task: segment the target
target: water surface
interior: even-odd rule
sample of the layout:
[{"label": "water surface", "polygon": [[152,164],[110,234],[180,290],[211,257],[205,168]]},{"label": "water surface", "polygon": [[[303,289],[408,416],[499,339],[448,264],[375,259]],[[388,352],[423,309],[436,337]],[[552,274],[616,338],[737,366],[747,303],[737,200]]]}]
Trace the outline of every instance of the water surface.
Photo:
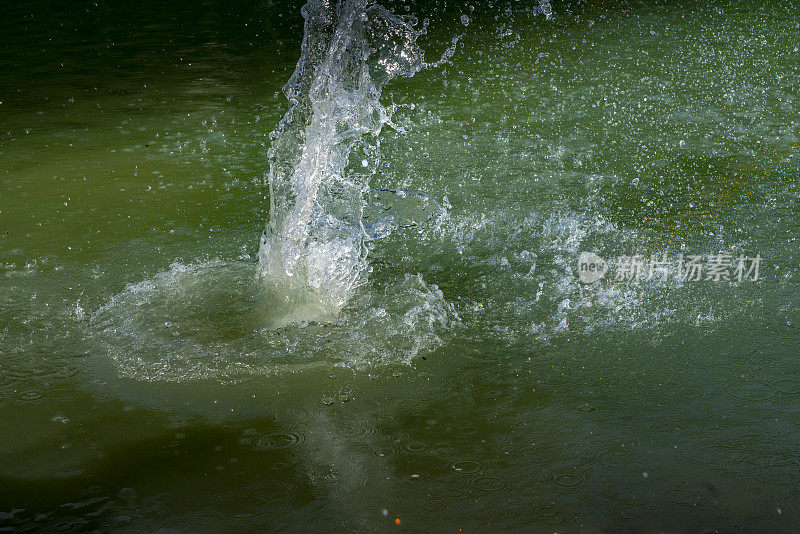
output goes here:
[{"label": "water surface", "polygon": [[[237,530],[586,531],[795,531],[798,521],[797,473],[800,442],[798,263],[799,10],[780,2],[554,2],[548,21],[533,2],[384,4],[398,14],[429,18],[428,33],[418,40],[430,60],[438,59],[456,36],[462,36],[450,61],[388,82],[379,98],[397,128],[383,127],[364,198],[368,249],[364,277],[337,312],[322,316],[305,301],[289,301],[258,278],[260,237],[269,213],[269,136],[289,106],[281,90],[295,68],[304,31],[299,2],[46,4],[10,6],[0,26],[0,228],[0,526],[21,529]],[[584,250],[608,259],[629,255],[761,255],[759,281],[614,280],[613,272],[595,284],[582,284],[575,269]]]}]

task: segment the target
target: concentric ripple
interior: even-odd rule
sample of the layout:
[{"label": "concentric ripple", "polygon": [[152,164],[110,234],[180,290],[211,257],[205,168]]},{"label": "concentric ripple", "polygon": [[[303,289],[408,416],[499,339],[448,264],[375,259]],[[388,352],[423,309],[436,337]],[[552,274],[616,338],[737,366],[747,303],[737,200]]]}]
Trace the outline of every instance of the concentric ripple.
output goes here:
[{"label": "concentric ripple", "polygon": [[97,339],[102,358],[111,357],[120,376],[149,381],[182,381],[194,379],[239,380],[254,375],[266,375],[318,365],[342,365],[355,368],[407,363],[419,354],[428,352],[440,345],[458,323],[458,317],[440,290],[417,275],[405,275],[364,286],[341,313],[330,315],[299,293],[273,293],[256,279],[256,265],[252,262],[213,260],[194,264],[174,263],[169,269],[147,280],[129,285],[98,310],[90,320],[91,335]]}]

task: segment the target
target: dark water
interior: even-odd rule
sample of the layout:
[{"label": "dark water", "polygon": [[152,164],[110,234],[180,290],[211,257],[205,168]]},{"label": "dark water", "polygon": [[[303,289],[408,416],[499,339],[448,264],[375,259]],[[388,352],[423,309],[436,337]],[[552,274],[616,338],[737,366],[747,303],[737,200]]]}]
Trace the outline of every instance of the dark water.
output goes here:
[{"label": "dark water", "polygon": [[[797,483],[800,452],[800,314],[798,292],[800,9],[788,2],[553,2],[553,20],[536,13],[538,2],[520,2],[385,4],[396,12],[431,19],[420,44],[437,59],[456,35],[464,34],[450,62],[388,83],[381,98],[399,129],[384,128],[368,209],[395,214],[391,233],[370,243],[370,275],[336,317],[278,325],[280,302],[257,282],[257,251],[269,204],[267,147],[287,104],[280,90],[295,68],[304,31],[299,2],[45,3],[7,5],[0,25],[0,373],[0,530],[363,531],[700,532],[793,532],[800,522]],[[593,252],[612,264],[617,256],[668,257],[673,272],[650,279],[622,280],[619,264],[592,285],[579,281],[580,252]],[[730,280],[674,278],[678,257],[731,255]],[[736,259],[761,257],[759,276],[736,280]]]}]

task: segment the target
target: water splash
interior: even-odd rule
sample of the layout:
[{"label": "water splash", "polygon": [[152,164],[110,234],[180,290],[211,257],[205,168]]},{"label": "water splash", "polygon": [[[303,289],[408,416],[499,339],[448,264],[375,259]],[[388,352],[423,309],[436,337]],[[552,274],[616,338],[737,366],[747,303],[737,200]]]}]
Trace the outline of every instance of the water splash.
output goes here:
[{"label": "water splash", "polygon": [[[369,291],[358,291],[342,312],[323,327],[313,322],[321,310],[294,302],[286,302],[268,286],[256,282],[253,262],[214,260],[190,264],[173,263],[169,269],[136,284],[130,284],[87,318],[85,324],[92,339],[102,348],[97,370],[107,381],[121,377],[150,382],[184,382],[190,380],[208,380],[238,382],[254,376],[268,376],[319,367],[325,368],[378,369],[389,365],[408,364],[419,355],[427,353],[446,343],[454,328],[460,324],[458,313],[435,284],[428,283],[419,275],[375,279]],[[106,373],[106,362],[109,354],[115,365]]]},{"label": "water splash", "polygon": [[293,74],[284,89],[291,106],[271,136],[272,144],[269,154],[270,217],[262,237],[259,254],[261,278],[282,291],[311,296],[330,312],[338,311],[347,301],[354,288],[363,282],[367,271],[366,231],[362,222],[370,180],[379,161],[379,135],[384,125],[394,126],[391,120],[393,108],[380,103],[381,89],[395,76],[412,76],[422,69],[447,60],[455,50],[456,38],[439,62],[427,64],[416,40],[426,32],[413,16],[398,16],[379,5],[365,0],[310,0],[302,9],[305,26],[300,58]]},{"label": "water splash", "polygon": [[90,317],[92,335],[116,363],[113,374],[145,381],[179,382],[193,379],[240,380],[250,376],[297,370],[319,365],[364,368],[410,362],[419,354],[443,345],[447,332],[460,322],[455,310],[435,284],[429,284],[419,275],[377,276],[368,291],[353,291],[367,279],[367,242],[443,217],[447,209],[423,191],[368,188],[379,162],[380,134],[384,124],[400,130],[392,121],[393,107],[380,104],[381,89],[396,76],[409,76],[447,61],[455,51],[457,36],[437,62],[427,63],[417,40],[427,29],[412,16],[397,16],[373,2],[362,0],[310,0],[303,8],[305,27],[300,59],[284,90],[291,105],[272,135],[269,156],[270,217],[262,237],[257,266],[245,258],[235,261],[214,260],[185,264],[177,260],[169,269],[141,282],[127,286]]},{"label": "water splash", "polygon": [[547,20],[551,20],[553,16],[552,7],[549,0],[539,0],[539,8],[543,15],[544,14]]}]

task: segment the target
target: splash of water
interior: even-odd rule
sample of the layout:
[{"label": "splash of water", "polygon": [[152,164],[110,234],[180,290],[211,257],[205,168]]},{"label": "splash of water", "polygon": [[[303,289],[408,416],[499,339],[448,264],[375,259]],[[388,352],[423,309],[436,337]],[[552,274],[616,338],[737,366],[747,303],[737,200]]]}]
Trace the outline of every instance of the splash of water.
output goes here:
[{"label": "splash of water", "polygon": [[426,29],[410,16],[397,16],[378,4],[365,0],[310,0],[302,9],[305,25],[300,57],[293,74],[283,89],[291,106],[273,133],[269,157],[270,217],[261,239],[259,275],[287,295],[302,295],[303,299],[312,299],[328,311],[336,311],[344,305],[355,287],[364,281],[367,270],[366,232],[362,220],[369,183],[379,161],[379,135],[384,125],[390,125],[393,108],[380,103],[381,89],[395,76],[412,76],[419,70],[446,60],[453,53],[456,40],[439,62],[428,65],[417,41]]},{"label": "splash of water", "polygon": [[539,0],[539,6],[540,10],[545,16],[547,20],[551,20],[553,16],[552,7],[549,0]]}]

